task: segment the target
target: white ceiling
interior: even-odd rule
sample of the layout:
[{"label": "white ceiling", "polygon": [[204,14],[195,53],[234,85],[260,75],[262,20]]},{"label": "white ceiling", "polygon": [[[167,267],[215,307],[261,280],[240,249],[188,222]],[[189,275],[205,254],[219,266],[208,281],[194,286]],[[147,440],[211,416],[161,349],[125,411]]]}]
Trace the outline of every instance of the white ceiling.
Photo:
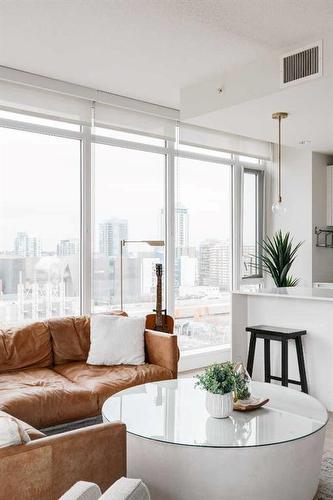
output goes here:
[{"label": "white ceiling", "polygon": [[[212,77],[236,70],[249,63],[322,38],[333,38],[333,0],[0,0],[0,64],[92,87],[173,107],[179,107],[181,89]],[[267,126],[259,119],[253,121],[253,115],[264,117],[284,104],[278,97],[266,96],[252,104],[247,102],[226,110],[223,120],[209,114],[201,119],[206,125],[262,138],[273,135],[273,128],[267,133]],[[319,127],[329,121],[331,112],[322,94],[322,104],[319,111],[317,107],[311,106],[311,113],[316,115],[316,135],[320,135]],[[309,119],[309,112],[294,122],[296,132],[300,124]],[[319,146],[324,150],[329,149],[330,136]],[[292,109],[291,113],[298,114],[299,108]],[[258,114],[258,105],[262,107],[262,112]],[[303,130],[296,133],[302,138]],[[288,106],[294,102],[291,97]],[[325,87],[320,92],[329,90]]]},{"label": "white ceiling", "polygon": [[305,41],[309,36],[320,35],[332,26],[333,0],[60,0],[0,0],[0,64],[41,74],[167,105],[179,106],[179,91],[183,87],[214,74],[226,71],[266,55],[270,50],[283,48]]},{"label": "white ceiling", "polygon": [[276,120],[272,120],[272,112],[285,111],[289,114],[288,119],[282,122],[282,139],[284,145],[321,152],[328,154],[333,154],[333,76],[327,76],[293,86],[252,99],[245,100],[240,103],[205,113],[188,120],[194,124],[255,138],[262,139],[272,142],[277,142],[278,134],[278,124]]},{"label": "white ceiling", "polygon": [[230,2],[213,1],[147,0],[0,0],[0,64],[5,65],[88,86],[175,107],[179,106],[179,92],[180,88],[214,73],[246,62],[264,54],[268,50],[257,42],[246,38],[230,29],[227,22],[221,24],[224,10],[231,12]]}]

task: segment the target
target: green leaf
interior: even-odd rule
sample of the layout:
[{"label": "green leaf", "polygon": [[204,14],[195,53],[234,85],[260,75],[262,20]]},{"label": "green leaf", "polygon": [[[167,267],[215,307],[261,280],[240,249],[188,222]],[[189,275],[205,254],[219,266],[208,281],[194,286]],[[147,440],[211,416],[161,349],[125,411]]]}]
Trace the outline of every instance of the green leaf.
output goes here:
[{"label": "green leaf", "polygon": [[265,273],[270,275],[277,287],[283,287],[296,286],[300,280],[289,275],[290,270],[297,256],[297,253],[303,242],[300,242],[293,247],[293,239],[288,231],[284,235],[280,229],[271,238],[267,236],[263,242],[258,242],[258,245],[261,251],[259,255],[252,255],[260,262],[251,265],[256,269],[262,268]]}]

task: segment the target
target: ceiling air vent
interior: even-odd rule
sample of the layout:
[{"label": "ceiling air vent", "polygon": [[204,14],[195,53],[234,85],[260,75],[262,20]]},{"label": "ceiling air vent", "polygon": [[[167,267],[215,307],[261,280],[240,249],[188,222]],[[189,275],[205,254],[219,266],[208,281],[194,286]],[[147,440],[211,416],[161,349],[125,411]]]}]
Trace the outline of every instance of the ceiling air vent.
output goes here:
[{"label": "ceiling air vent", "polygon": [[281,87],[298,84],[299,83],[322,76],[322,43],[321,41],[301,49],[297,50],[284,55],[281,58]]}]

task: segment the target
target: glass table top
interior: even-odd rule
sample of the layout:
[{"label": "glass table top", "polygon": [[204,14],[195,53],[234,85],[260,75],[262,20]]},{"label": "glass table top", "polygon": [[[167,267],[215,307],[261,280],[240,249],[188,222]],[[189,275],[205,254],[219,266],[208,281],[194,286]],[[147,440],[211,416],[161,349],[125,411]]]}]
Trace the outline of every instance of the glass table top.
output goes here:
[{"label": "glass table top", "polygon": [[110,397],[103,405],[102,414],[105,421],[119,420],[125,423],[129,433],[145,438],[180,445],[212,447],[246,447],[270,445],[295,440],[311,434],[322,428],[327,422],[327,413],[325,408],[315,399],[299,391],[272,384],[252,382],[251,389],[253,396],[269,398],[269,403],[260,409],[248,412],[233,412],[231,416],[225,419],[216,419],[209,416],[205,406],[205,391],[195,387],[195,379],[189,378],[149,383],[124,390]]}]

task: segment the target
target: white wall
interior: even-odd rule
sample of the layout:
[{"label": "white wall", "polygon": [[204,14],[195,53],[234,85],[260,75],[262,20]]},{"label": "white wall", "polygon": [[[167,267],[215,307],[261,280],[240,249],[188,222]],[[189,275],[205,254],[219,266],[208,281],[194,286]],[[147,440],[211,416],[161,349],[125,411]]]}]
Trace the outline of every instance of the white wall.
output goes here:
[{"label": "white wall", "polygon": [[333,282],[333,249],[329,248],[316,248],[316,237],[314,233],[315,226],[321,227],[326,226],[327,194],[327,171],[326,166],[333,163],[333,158],[323,154],[313,152],[312,157],[312,232],[313,250],[312,259],[313,281],[316,282]]},{"label": "white wall", "polygon": [[[292,275],[300,278],[300,285],[311,286],[315,281],[333,282],[333,249],[327,248],[317,248],[314,230],[315,226],[326,226],[326,209],[327,205],[326,180],[326,166],[333,163],[333,158],[321,153],[314,153],[306,149],[286,147],[282,148],[282,198],[287,210],[285,214],[278,216],[273,215],[271,209],[272,201],[277,199],[277,148],[274,147],[274,162],[268,167],[266,189],[266,233],[270,236],[277,230],[289,231],[294,238],[294,242],[304,241],[297,258],[292,269]],[[269,286],[273,283],[268,279],[266,285]]]},{"label": "white wall", "polygon": [[[282,152],[282,194],[283,202],[287,210],[285,214],[277,216],[272,214],[271,208],[272,202],[277,199],[277,146],[274,149],[274,160],[268,169],[266,185],[266,233],[270,236],[277,230],[282,229],[284,232],[289,231],[294,239],[294,243],[305,241],[299,251],[298,256],[293,266],[291,273],[294,277],[300,277],[300,285],[307,286],[312,286],[312,152],[301,148],[283,147]],[[268,281],[267,285],[273,284]]]}]

